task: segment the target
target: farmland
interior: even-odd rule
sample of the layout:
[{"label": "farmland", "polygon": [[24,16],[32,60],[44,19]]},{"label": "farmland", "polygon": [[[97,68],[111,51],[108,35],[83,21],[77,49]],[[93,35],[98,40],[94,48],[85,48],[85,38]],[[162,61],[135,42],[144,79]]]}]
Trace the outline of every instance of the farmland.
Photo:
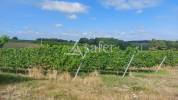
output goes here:
[{"label": "farmland", "polygon": [[0,100],[178,100],[178,5],[178,0],[0,0]]},{"label": "farmland", "polygon": [[86,51],[84,47],[85,46],[81,46],[81,53],[86,54],[84,59],[83,60],[82,55],[66,55],[71,52],[72,46],[64,45],[60,45],[62,46],[45,46],[38,48],[24,48],[16,49],[12,48],[6,49],[0,49],[0,54],[1,56],[0,61],[0,65],[1,67],[14,68],[22,68],[26,69],[32,66],[40,66],[45,68],[46,69],[54,69],[62,71],[70,71],[76,69],[77,69],[80,64],[80,62],[83,62],[82,67],[83,70],[91,71],[98,70],[108,70],[110,69],[119,71],[120,70],[124,69],[124,67],[129,61],[132,55],[135,55],[132,63],[131,64],[132,67],[140,68],[145,67],[152,67],[156,66],[160,64],[164,57],[168,57],[164,63],[165,66],[176,66],[178,62],[178,52],[176,51],[171,50],[157,51],[139,51],[138,49],[130,48],[126,49],[128,50],[121,50],[115,47],[111,49],[113,50],[108,52],[107,52],[103,50],[99,50],[98,47],[94,52],[92,51]]},{"label": "farmland", "polygon": [[[112,100],[116,100],[120,99],[125,100],[139,99],[148,100],[159,100],[157,99],[166,100],[176,100],[178,95],[177,82],[178,76],[177,78],[178,71],[177,67],[178,61],[178,51],[174,50],[140,50],[137,48],[129,47],[124,50],[121,49],[116,46],[111,46],[107,45],[107,47],[103,45],[96,46],[83,44],[76,45],[59,44],[57,45],[42,45],[38,47],[26,48],[1,48],[0,51],[0,99],[17,99],[24,100],[22,99],[47,100],[54,100],[58,99],[67,100],[107,100],[112,98]],[[126,76],[121,76],[126,72]],[[126,67],[129,67],[127,71],[126,71]]]},{"label": "farmland", "polygon": [[11,41],[9,42],[2,47],[7,48],[37,48],[41,45],[27,42],[19,42]]}]

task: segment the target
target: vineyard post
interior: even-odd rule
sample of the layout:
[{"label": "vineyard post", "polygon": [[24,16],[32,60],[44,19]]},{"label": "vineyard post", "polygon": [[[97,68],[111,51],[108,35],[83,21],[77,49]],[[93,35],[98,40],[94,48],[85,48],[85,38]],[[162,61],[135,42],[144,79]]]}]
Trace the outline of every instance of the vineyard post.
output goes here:
[{"label": "vineyard post", "polygon": [[157,69],[156,72],[157,73],[160,69],[162,65],[165,61],[167,57],[168,56],[165,56],[160,64]]},{"label": "vineyard post", "polygon": [[[2,72],[2,68],[1,70],[2,66],[0,66],[0,73]],[[2,57],[2,59],[3,59],[3,58]]]},{"label": "vineyard post", "polygon": [[[79,66],[75,75],[74,80],[75,80],[78,75],[78,74],[83,63],[86,56],[89,51],[86,51],[88,52],[84,52],[86,53],[82,55],[82,60]],[[87,50],[88,50],[88,49],[87,48]]]},{"label": "vineyard post", "polygon": [[75,75],[74,80],[77,78],[78,74],[83,63],[82,61],[79,66]]},{"label": "vineyard post", "polygon": [[43,43],[43,39],[41,38],[40,44],[42,47]]},{"label": "vineyard post", "polygon": [[141,43],[141,53],[143,51],[143,47]]},{"label": "vineyard post", "polygon": [[124,78],[130,65],[133,60],[134,56],[134,54],[133,54],[128,64],[122,77],[123,78]]},{"label": "vineyard post", "polygon": [[[27,65],[28,69],[27,67],[28,70],[25,70],[25,75],[29,74],[28,73],[29,68],[30,64],[30,59],[31,53],[28,52],[27,57]],[[31,51],[30,50],[30,52],[31,52]]]},{"label": "vineyard post", "polygon": [[17,74],[17,69],[18,65],[17,67],[18,63],[17,65],[18,60],[17,62],[18,58],[17,60],[18,56],[16,54],[18,54],[16,50],[15,51],[15,70],[16,72],[15,73]]}]

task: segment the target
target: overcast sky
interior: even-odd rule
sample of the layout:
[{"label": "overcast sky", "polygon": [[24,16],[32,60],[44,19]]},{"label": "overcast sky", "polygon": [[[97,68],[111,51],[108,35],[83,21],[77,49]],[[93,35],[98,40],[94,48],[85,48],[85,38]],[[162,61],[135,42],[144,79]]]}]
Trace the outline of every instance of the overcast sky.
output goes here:
[{"label": "overcast sky", "polygon": [[76,40],[82,37],[94,38],[95,37],[112,37],[124,40],[142,40],[159,39],[174,40],[178,40],[178,0],[0,0],[0,35],[3,34],[9,35],[10,37],[17,36],[23,39],[35,39],[40,37],[47,38],[52,38],[71,39]]}]

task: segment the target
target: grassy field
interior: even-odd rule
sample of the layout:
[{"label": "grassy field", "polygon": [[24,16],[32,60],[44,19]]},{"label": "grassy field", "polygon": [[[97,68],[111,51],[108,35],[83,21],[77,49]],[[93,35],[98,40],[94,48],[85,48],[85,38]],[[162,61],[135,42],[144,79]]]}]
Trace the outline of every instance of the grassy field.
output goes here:
[{"label": "grassy field", "polygon": [[110,75],[101,75],[96,72],[91,73],[91,74],[84,77],[78,77],[74,80],[68,73],[60,73],[54,77],[50,77],[54,75],[49,74],[41,79],[37,79],[26,77],[28,76],[3,73],[0,74],[0,100],[57,100],[178,100],[178,68],[163,68],[160,72],[156,73],[155,72],[149,73],[139,73],[133,72],[128,76],[124,78],[120,76]]},{"label": "grassy field", "polygon": [[11,41],[13,42],[10,41],[4,45],[3,48],[37,48],[41,46],[38,44],[27,42],[19,42]]}]

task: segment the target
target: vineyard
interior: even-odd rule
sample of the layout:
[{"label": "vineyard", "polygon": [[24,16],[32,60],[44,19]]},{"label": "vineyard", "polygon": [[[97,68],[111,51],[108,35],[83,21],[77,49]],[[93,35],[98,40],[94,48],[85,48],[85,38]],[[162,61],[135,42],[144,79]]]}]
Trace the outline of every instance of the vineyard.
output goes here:
[{"label": "vineyard", "polygon": [[[81,70],[90,72],[96,70],[102,70],[109,71],[107,70],[116,71],[123,71],[128,63],[132,55],[134,54],[135,56],[130,66],[132,67],[141,68],[145,67],[148,68],[153,67],[159,65],[162,60],[165,56],[167,57],[166,61],[164,63],[165,66],[176,66],[177,63],[178,65],[178,51],[166,50],[168,51],[138,51],[137,49],[129,48],[126,50],[121,50],[117,48],[113,48],[112,52],[106,52],[102,51],[90,52],[87,53],[84,59],[79,55],[66,55],[66,53],[70,53],[71,51],[72,46],[62,45],[60,46],[45,46],[38,48],[22,48],[18,49],[10,48],[12,49],[6,48],[4,48],[0,49],[0,66],[3,68],[13,68],[11,69],[21,68],[26,69],[31,67],[40,66],[44,68],[45,69],[55,69],[61,71],[72,71],[78,68],[78,67],[81,63],[82,62]],[[84,54],[86,52],[85,51],[82,46],[81,49]]]}]

